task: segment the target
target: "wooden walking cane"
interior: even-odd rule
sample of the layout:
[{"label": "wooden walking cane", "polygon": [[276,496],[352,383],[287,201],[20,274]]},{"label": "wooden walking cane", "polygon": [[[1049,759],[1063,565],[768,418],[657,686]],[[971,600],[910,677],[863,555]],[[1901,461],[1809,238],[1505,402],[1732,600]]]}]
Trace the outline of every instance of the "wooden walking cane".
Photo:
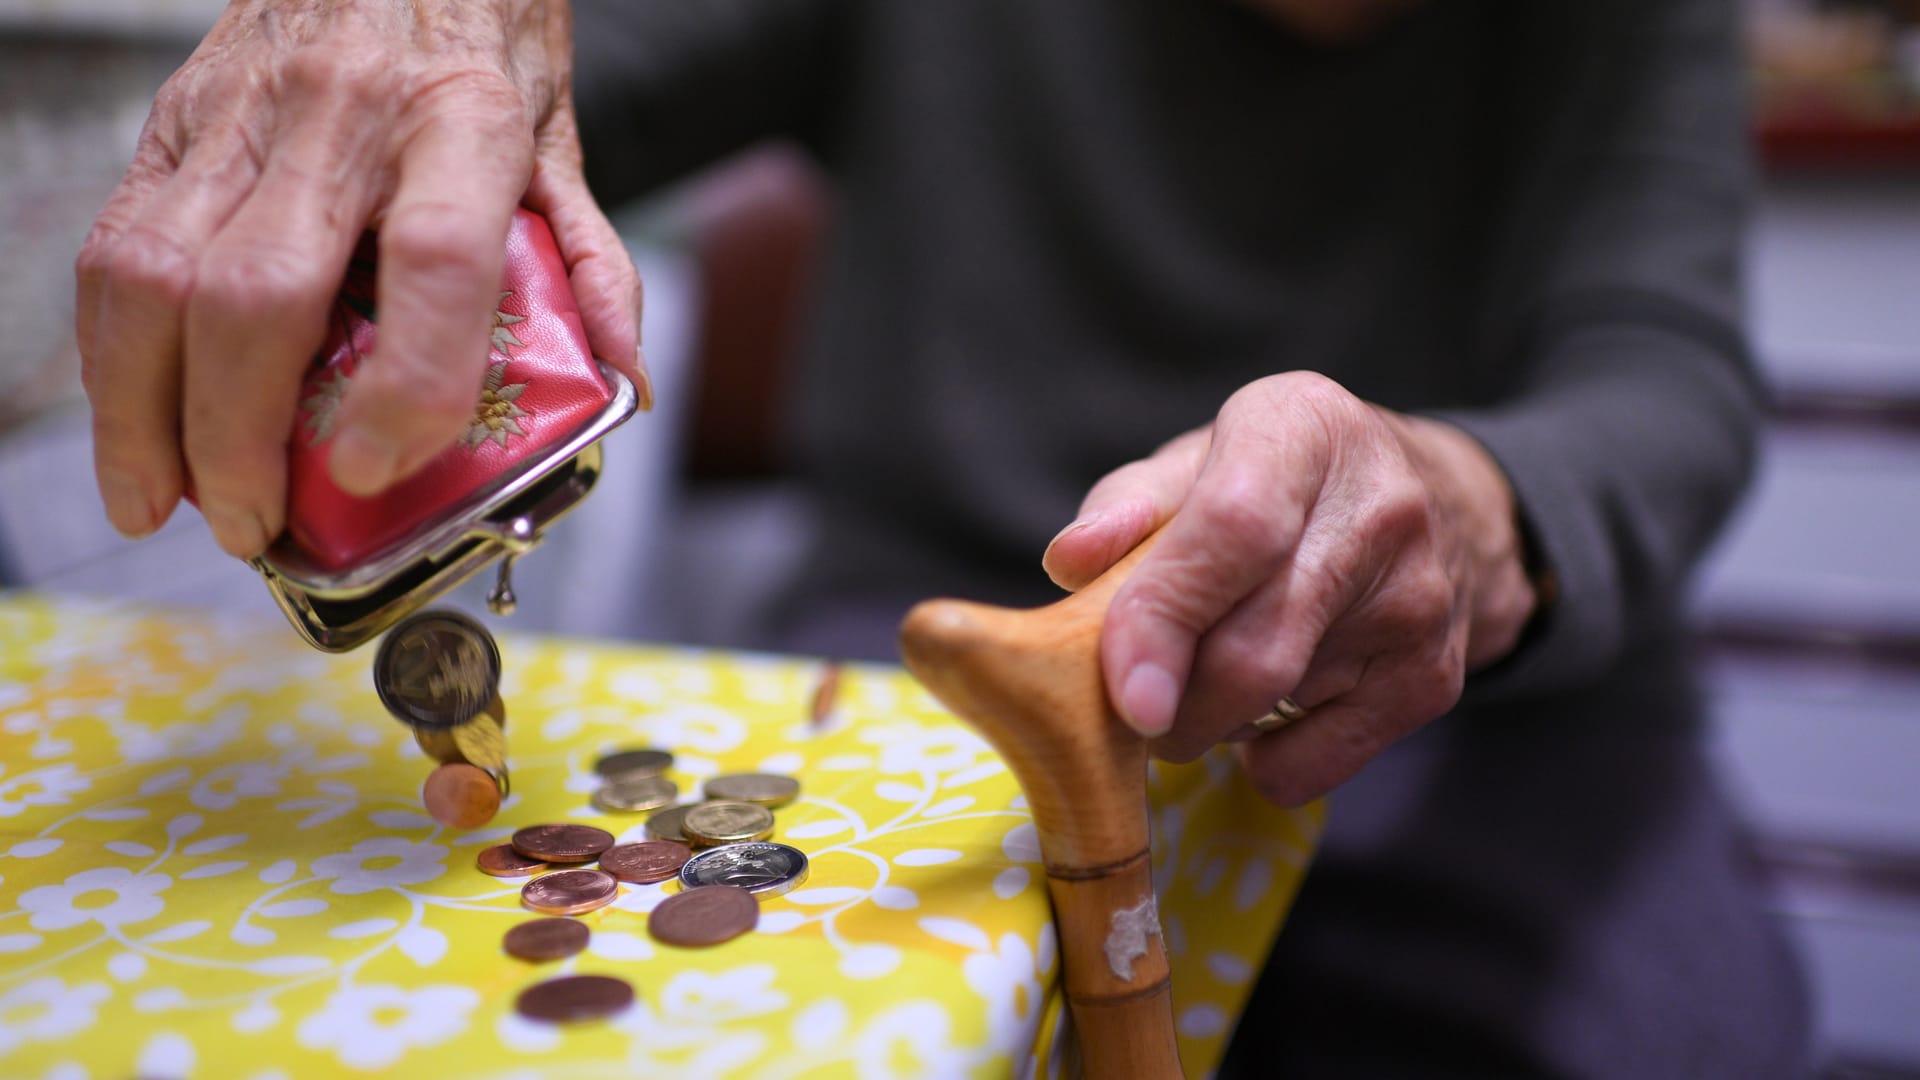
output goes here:
[{"label": "wooden walking cane", "polygon": [[1175,1039],[1169,972],[1151,880],[1146,782],[1147,743],[1117,718],[1103,686],[1098,647],[1103,620],[1116,591],[1153,543],[1151,537],[1094,582],[1050,607],[1022,611],[946,599],[916,605],[902,625],[901,646],[905,665],[935,696],[979,731],[1006,760],[1027,796],[1037,829],[1060,938],[1066,988],[1086,1076],[1103,1080],[1155,1080],[1182,1075]]}]

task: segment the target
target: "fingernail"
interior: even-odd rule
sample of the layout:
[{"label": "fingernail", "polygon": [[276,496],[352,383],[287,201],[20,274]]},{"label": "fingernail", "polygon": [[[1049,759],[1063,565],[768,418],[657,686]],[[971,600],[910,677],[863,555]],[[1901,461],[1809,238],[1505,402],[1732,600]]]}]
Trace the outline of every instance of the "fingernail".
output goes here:
[{"label": "fingernail", "polygon": [[1058,532],[1048,544],[1048,549],[1051,549],[1070,534],[1089,528],[1099,520],[1100,515],[1094,514],[1075,520]]},{"label": "fingernail", "polygon": [[211,506],[203,508],[203,514],[222,548],[237,558],[251,558],[264,551],[267,540],[264,528],[254,514],[226,506]]},{"label": "fingernail", "polygon": [[635,385],[639,409],[644,412],[651,412],[654,405],[654,392],[643,349],[636,348],[636,369],[638,378]]},{"label": "fingernail", "polygon": [[400,459],[399,449],[382,437],[360,427],[353,427],[341,433],[336,439],[331,451],[330,472],[336,484],[348,493],[364,497],[380,493],[390,485],[399,469]]},{"label": "fingernail", "polygon": [[1168,671],[1153,663],[1139,663],[1129,672],[1122,686],[1120,700],[1116,704],[1123,720],[1144,738],[1156,738],[1166,733],[1172,726],[1179,695],[1179,685]]},{"label": "fingernail", "polygon": [[144,489],[130,477],[115,473],[107,473],[101,477],[103,501],[108,518],[118,532],[129,539],[141,539],[154,531],[154,515]]}]

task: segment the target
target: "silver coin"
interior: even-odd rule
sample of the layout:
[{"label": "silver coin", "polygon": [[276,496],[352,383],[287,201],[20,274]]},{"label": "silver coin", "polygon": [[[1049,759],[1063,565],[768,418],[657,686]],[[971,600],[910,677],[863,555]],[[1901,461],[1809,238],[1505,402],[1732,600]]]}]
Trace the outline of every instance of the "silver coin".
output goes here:
[{"label": "silver coin", "polygon": [[729,885],[743,888],[761,898],[778,896],[790,891],[806,880],[809,869],[807,857],[795,847],[775,842],[760,841],[725,845],[710,849],[694,856],[680,870],[682,887],[691,888],[713,885]]},{"label": "silver coin", "polygon": [[595,771],[605,778],[656,775],[671,769],[674,759],[672,754],[666,751],[648,748],[642,748],[613,752],[602,757],[596,762]]},{"label": "silver coin", "polygon": [[654,810],[672,803],[678,797],[678,787],[673,781],[660,776],[620,777],[609,779],[590,797],[594,806],[604,812],[629,813]]},{"label": "silver coin", "polygon": [[501,674],[501,659],[495,640],[481,624],[462,613],[446,610],[432,610],[409,616],[386,633],[374,660],[374,683],[380,700],[396,718],[417,727],[450,728],[470,722],[495,699]]}]

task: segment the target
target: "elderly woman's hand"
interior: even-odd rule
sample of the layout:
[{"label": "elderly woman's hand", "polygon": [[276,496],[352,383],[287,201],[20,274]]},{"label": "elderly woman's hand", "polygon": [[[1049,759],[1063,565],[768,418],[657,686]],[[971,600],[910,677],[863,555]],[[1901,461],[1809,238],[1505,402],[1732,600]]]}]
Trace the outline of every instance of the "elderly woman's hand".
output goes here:
[{"label": "elderly woman's hand", "polygon": [[[1164,524],[1163,534],[1113,600],[1101,637],[1101,662],[1110,697],[1125,720],[1171,760],[1189,760],[1220,741],[1241,741],[1251,775],[1265,796],[1289,806],[1320,796],[1348,778],[1385,746],[1445,712],[1458,700],[1466,674],[1511,652],[1537,601],[1524,566],[1511,490],[1495,461],[1457,428],[1372,407],[1321,376],[1296,372],[1260,380],[1235,393],[1210,427],[1179,436],[1152,456],[1109,473],[1088,493],[1078,520],[1051,543],[1047,571],[1064,587],[1079,588]],[[1304,717],[1264,734],[1251,725],[1285,697],[1306,710]]]},{"label": "elderly woman's hand", "polygon": [[126,176],[99,217],[78,259],[77,331],[95,423],[96,474],[111,522],[126,535],[145,535],[167,520],[188,481],[222,548],[244,558],[261,552],[284,524],[286,448],[303,372],[322,340],[327,311],[355,243],[369,226],[379,230],[379,349],[347,395],[330,464],[337,484],[358,495],[381,491],[450,445],[468,421],[481,385],[511,212],[523,204],[548,218],[567,263],[594,352],[645,383],[637,347],[639,283],[626,250],[585,189],[570,96],[571,28],[564,0],[371,0],[242,0],[230,6],[196,52],[160,91]]}]

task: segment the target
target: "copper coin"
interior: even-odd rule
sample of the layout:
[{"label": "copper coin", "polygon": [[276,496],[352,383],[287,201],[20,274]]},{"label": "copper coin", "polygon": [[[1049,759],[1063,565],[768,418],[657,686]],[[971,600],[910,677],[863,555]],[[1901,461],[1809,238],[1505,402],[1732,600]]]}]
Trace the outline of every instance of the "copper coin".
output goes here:
[{"label": "copper coin", "polygon": [[601,854],[598,867],[623,881],[641,884],[654,883],[675,876],[692,854],[687,845],[670,841],[650,840],[643,842],[618,845]]},{"label": "copper coin", "polygon": [[500,808],[501,796],[495,780],[484,770],[462,762],[439,765],[427,778],[422,788],[422,800],[429,814],[437,821],[450,828],[463,829],[477,828],[489,822]]},{"label": "copper coin", "polygon": [[682,830],[694,844],[713,845],[762,840],[771,834],[774,826],[774,815],[766,807],[750,803],[731,801],[711,801],[692,807],[681,823]]},{"label": "copper coin", "polygon": [[727,800],[751,803],[774,809],[788,805],[796,799],[800,790],[799,781],[791,777],[762,773],[743,773],[712,777],[704,783],[703,792],[708,800]]},{"label": "copper coin", "polygon": [[678,796],[678,787],[673,781],[662,776],[623,774],[609,779],[592,795],[591,802],[595,808],[607,813],[629,813],[650,811],[672,803]]},{"label": "copper coin", "polygon": [[540,860],[528,858],[515,851],[510,844],[501,843],[485,848],[478,854],[477,867],[483,872],[496,877],[516,877],[530,875],[546,868],[548,864]]},{"label": "copper coin", "polygon": [[559,1023],[599,1018],[616,1014],[631,1005],[636,997],[631,985],[619,978],[597,975],[572,975],[549,980],[528,988],[517,997],[516,1006],[521,1015],[534,1020]]},{"label": "copper coin", "polygon": [[600,908],[613,901],[618,895],[618,880],[610,873],[593,869],[571,869],[552,872],[532,879],[523,886],[521,893],[522,904],[530,910],[549,915],[577,915]]},{"label": "copper coin", "polygon": [[817,729],[825,726],[830,719],[837,702],[842,676],[842,665],[836,661],[830,661],[824,666],[810,705],[809,718],[810,725]]},{"label": "copper coin", "polygon": [[653,839],[687,843],[691,842],[682,829],[682,822],[688,810],[692,809],[692,805],[669,807],[659,811],[650,816],[645,823],[646,834]]},{"label": "copper coin", "polygon": [[602,777],[657,775],[667,771],[673,764],[673,755],[665,751],[647,748],[620,751],[602,756],[595,765],[595,769]]},{"label": "copper coin", "polygon": [[755,928],[759,914],[759,904],[752,894],[736,886],[716,885],[689,889],[669,897],[653,909],[648,918],[648,930],[653,937],[665,944],[689,947],[711,946],[730,940]]},{"label": "copper coin", "polygon": [[495,640],[481,624],[464,614],[447,610],[431,610],[412,615],[387,631],[374,658],[374,683],[381,701],[396,718],[416,726],[447,728],[470,722],[494,701],[501,672],[501,658]]},{"label": "copper coin", "polygon": [[592,860],[614,843],[612,833],[596,827],[572,824],[543,824],[522,828],[513,834],[510,845],[525,857],[560,863],[578,863]]},{"label": "copper coin", "polygon": [[589,929],[584,923],[568,918],[548,917],[529,921],[516,925],[503,936],[503,948],[506,953],[520,959],[536,963],[562,959],[577,954],[585,948],[591,936]]}]

